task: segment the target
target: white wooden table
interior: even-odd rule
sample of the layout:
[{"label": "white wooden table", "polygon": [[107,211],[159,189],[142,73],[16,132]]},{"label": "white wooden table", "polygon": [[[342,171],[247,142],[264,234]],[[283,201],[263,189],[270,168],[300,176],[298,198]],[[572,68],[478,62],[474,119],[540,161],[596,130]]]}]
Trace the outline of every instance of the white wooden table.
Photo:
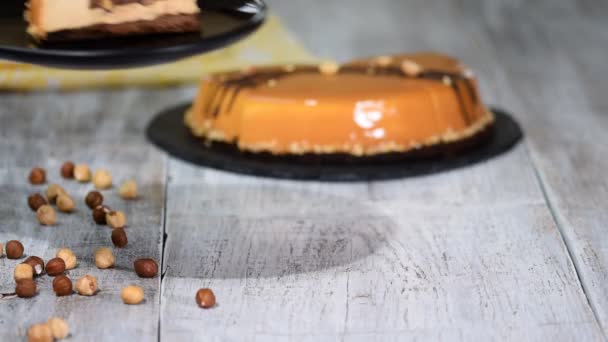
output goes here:
[{"label": "white wooden table", "polygon": [[[527,134],[525,142],[503,157],[471,167],[438,175],[386,182],[339,184],[281,181],[235,175],[192,166],[168,157],[145,141],[144,128],[156,111],[191,100],[194,87],[163,90],[128,89],[112,91],[0,93],[0,241],[20,239],[28,252],[49,259],[59,247],[70,246],[80,257],[80,266],[69,274],[74,278],[89,272],[99,278],[101,291],[96,297],[54,297],[49,277],[39,281],[40,293],[35,299],[0,299],[0,341],[20,340],[29,325],[57,315],[67,319],[72,329],[71,341],[113,340],[174,341],[440,341],[605,341],[608,328],[608,75],[608,2],[600,0],[569,1],[377,0],[290,1],[273,0],[268,3],[315,54],[345,60],[351,57],[420,50],[439,50],[458,56],[478,72],[485,100],[513,112]],[[95,248],[109,245],[110,229],[94,225],[82,202],[74,215],[59,215],[60,226],[41,228],[25,203],[32,188],[25,180],[31,166],[46,166],[52,180],[58,180],[57,169],[66,158],[112,169],[116,179],[138,178],[144,199],[126,205],[112,192],[107,192],[108,204],[125,208],[130,220],[128,249],[117,251],[117,267],[111,271],[96,270],[91,256]],[[132,259],[144,256],[162,260],[162,279],[141,280],[131,270]],[[134,282],[146,289],[145,305],[125,307],[119,297],[120,288]],[[204,311],[195,305],[194,294],[199,287],[213,287],[219,302],[216,308]],[[0,263],[0,292],[13,290],[12,269],[17,261],[1,258]],[[67,182],[68,189],[81,199],[90,187]]]}]

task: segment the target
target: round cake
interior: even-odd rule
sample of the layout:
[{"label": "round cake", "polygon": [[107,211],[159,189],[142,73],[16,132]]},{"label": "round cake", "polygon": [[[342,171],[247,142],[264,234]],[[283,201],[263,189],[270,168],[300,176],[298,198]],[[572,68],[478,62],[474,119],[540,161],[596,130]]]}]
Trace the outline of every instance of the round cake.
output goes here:
[{"label": "round cake", "polygon": [[408,152],[472,141],[492,126],[493,116],[480,99],[477,84],[471,72],[453,58],[433,52],[407,55],[385,56],[353,61],[342,65],[323,63],[319,65],[278,66],[251,68],[247,70],[215,74],[203,80],[195,101],[184,117],[193,134],[208,141],[230,144],[245,152],[265,152],[277,155],[328,154],[346,154],[356,156],[370,156]]}]

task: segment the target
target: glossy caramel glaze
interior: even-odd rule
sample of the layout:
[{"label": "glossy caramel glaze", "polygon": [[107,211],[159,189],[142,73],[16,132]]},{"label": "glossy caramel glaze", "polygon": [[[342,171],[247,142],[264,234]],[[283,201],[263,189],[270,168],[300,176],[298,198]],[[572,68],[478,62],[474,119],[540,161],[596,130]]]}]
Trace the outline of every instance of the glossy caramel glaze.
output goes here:
[{"label": "glossy caramel glaze", "polygon": [[480,100],[476,83],[471,74],[454,59],[440,54],[428,53],[358,60],[340,66],[339,70],[314,66],[298,66],[266,67],[237,72],[216,74],[203,81],[196,100],[186,115],[186,123],[195,135],[211,140],[237,144],[241,150],[256,152],[263,151],[276,154],[333,153],[347,153],[360,156],[392,152],[404,152],[428,146],[466,139],[481,131],[493,122],[493,117]]}]

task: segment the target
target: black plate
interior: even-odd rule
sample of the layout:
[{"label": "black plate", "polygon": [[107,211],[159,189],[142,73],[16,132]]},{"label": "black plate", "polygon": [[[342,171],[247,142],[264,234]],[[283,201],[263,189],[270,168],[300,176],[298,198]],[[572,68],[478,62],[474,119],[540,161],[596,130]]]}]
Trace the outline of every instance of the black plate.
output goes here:
[{"label": "black plate", "polygon": [[1,0],[0,5],[0,58],[26,63],[73,69],[100,69],[138,67],[169,62],[226,46],[254,32],[265,20],[267,8],[263,0],[213,0],[199,1],[202,11],[202,33],[153,35],[120,39],[108,39],[75,43],[67,43],[44,46],[35,46],[25,32],[27,25],[23,19],[23,0]]},{"label": "black plate", "polygon": [[152,120],[147,129],[148,138],[159,147],[175,157],[203,166],[244,174],[277,178],[304,180],[343,181],[364,181],[402,178],[430,174],[462,167],[490,159],[507,151],[523,138],[522,129],[510,115],[499,109],[492,110],[496,118],[494,129],[490,131],[482,142],[467,149],[456,153],[440,154],[433,157],[416,155],[396,154],[389,157],[363,158],[349,157],[325,158],[321,161],[317,158],[293,156],[286,157],[263,154],[243,153],[231,145],[225,144],[207,144],[201,139],[194,137],[184,123],[183,117],[188,105],[165,110]]}]

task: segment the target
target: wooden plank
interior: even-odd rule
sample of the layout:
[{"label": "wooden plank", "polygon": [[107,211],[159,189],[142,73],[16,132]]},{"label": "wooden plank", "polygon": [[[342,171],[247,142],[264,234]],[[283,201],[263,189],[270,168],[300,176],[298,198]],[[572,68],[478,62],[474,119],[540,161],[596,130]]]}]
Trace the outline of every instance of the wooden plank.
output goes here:
[{"label": "wooden plank", "polygon": [[[180,101],[186,91],[178,90],[136,91],[127,89],[119,91],[88,92],[63,94],[43,93],[24,95],[5,93],[0,95],[0,214],[0,242],[15,239],[22,241],[27,255],[37,255],[47,260],[54,256],[57,248],[71,247],[80,259],[79,267],[68,273],[73,280],[86,273],[98,277],[100,292],[94,297],[73,296],[56,298],[52,290],[52,278],[46,276],[38,280],[39,294],[33,299],[0,299],[0,341],[22,340],[29,325],[57,315],[68,320],[74,341],[106,340],[157,340],[158,330],[160,278],[150,279],[139,279],[132,270],[133,259],[140,257],[150,257],[160,260],[161,254],[166,157],[146,142],[144,136],[145,126],[154,113],[172,101]],[[94,224],[82,199],[93,185],[65,181],[59,177],[59,166],[67,159],[88,163],[93,169],[102,167],[110,169],[116,182],[133,177],[140,183],[141,200],[127,203],[118,197],[116,188],[104,192],[106,203],[127,213],[129,221],[128,234],[130,242],[125,250],[114,250],[117,266],[111,270],[99,270],[94,266],[93,253],[96,248],[104,246],[112,247],[110,229]],[[44,191],[44,187],[33,187],[26,182],[29,169],[37,165],[47,167],[49,181],[61,183],[77,201],[77,211],[71,215],[59,214],[57,227],[41,227],[27,205],[26,198],[32,191]],[[137,306],[125,306],[120,299],[120,289],[130,284],[143,286],[146,294],[145,304]],[[0,292],[14,292],[12,269],[19,262],[2,257],[0,261]]]}]

